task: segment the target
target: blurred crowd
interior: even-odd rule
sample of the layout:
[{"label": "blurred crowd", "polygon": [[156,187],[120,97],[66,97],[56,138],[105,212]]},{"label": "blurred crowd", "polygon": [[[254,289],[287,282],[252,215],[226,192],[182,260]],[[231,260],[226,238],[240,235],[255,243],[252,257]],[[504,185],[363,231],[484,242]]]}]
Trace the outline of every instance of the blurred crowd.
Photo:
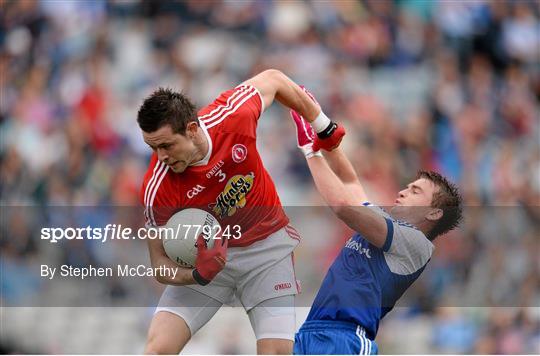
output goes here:
[{"label": "blurred crowd", "polygon": [[[540,1],[471,0],[463,1],[388,0],[336,1],[239,1],[199,0],[173,1],[119,0],[63,1],[5,0],[0,11],[0,202],[7,213],[2,215],[0,249],[4,276],[9,270],[13,277],[2,279],[2,300],[8,304],[27,292],[32,280],[31,265],[44,250],[31,227],[34,216],[14,207],[33,207],[42,212],[51,206],[139,206],[138,192],[151,151],[143,143],[135,119],[141,100],[160,85],[184,91],[200,106],[266,68],[277,68],[312,91],[328,116],[344,124],[348,132],[343,145],[373,201],[381,205],[393,203],[397,191],[421,168],[437,170],[454,180],[464,193],[466,209],[464,227],[436,241],[436,253],[418,285],[406,297],[406,312],[391,313],[381,328],[381,352],[401,352],[391,331],[408,324],[425,331],[423,348],[408,347],[409,352],[532,353],[540,352],[540,265],[538,258],[540,247]],[[259,148],[264,161],[277,186],[284,206],[321,205],[301,155],[296,149],[293,130],[286,110],[276,104],[266,111],[259,123]],[[342,226],[338,226],[313,244],[307,235],[297,257],[299,273],[308,283],[308,290],[315,291],[327,267],[347,237]],[[101,257],[92,246],[65,245],[57,258],[63,262],[117,260],[113,252]],[[120,282],[111,284],[109,294],[123,299],[130,296]],[[310,230],[308,222],[293,222],[305,234]]]}]

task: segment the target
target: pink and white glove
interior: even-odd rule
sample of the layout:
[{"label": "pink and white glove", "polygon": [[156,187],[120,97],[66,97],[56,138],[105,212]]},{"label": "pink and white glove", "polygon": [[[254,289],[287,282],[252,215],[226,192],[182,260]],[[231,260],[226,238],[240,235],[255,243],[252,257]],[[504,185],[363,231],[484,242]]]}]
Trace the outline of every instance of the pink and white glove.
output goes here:
[{"label": "pink and white glove", "polygon": [[[310,158],[314,156],[322,156],[317,152],[322,149],[327,151],[331,151],[339,146],[345,134],[344,127],[332,121],[321,111],[316,119],[310,124],[299,114],[291,109],[291,115],[296,125],[297,131],[297,137],[300,149],[303,151],[306,158]],[[316,104],[320,106],[315,98],[304,86],[300,86],[304,91]],[[300,136],[304,135],[308,137],[311,142],[308,144],[301,144]]]},{"label": "pink and white glove", "polygon": [[317,152],[313,151],[313,145],[316,135],[315,131],[311,126],[300,114],[293,110],[290,110],[290,114],[293,121],[295,125],[297,137],[297,145],[307,159],[317,156],[322,157],[321,152]]}]

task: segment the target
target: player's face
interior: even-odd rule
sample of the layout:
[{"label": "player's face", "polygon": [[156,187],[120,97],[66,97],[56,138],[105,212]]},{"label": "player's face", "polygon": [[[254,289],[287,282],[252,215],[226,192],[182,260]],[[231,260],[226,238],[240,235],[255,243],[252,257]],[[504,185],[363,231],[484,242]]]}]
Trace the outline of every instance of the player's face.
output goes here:
[{"label": "player's face", "polygon": [[392,213],[397,213],[398,216],[405,216],[418,215],[423,216],[432,210],[431,205],[433,196],[437,188],[432,182],[424,178],[422,178],[408,184],[406,188],[400,191],[392,209],[391,208]]},{"label": "player's face", "polygon": [[192,139],[187,135],[185,136],[181,134],[173,132],[170,125],[166,125],[151,133],[145,132],[143,130],[143,139],[153,150],[158,155],[158,160],[169,166],[172,171],[176,173],[182,173],[194,160],[197,150]]}]

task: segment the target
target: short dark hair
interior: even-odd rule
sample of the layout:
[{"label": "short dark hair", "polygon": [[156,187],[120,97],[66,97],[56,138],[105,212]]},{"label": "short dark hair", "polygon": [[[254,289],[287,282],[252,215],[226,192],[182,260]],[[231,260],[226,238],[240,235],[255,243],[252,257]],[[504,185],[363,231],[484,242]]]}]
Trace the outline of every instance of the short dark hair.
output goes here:
[{"label": "short dark hair", "polygon": [[195,122],[199,125],[195,106],[188,97],[182,93],[176,92],[169,88],[162,88],[160,87],[145,99],[138,112],[137,121],[142,130],[149,133],[157,130],[166,125],[170,125],[174,133],[178,133],[184,135],[188,122]]},{"label": "short dark hair", "polygon": [[457,187],[446,178],[437,172],[420,170],[417,174],[416,180],[423,178],[432,182],[438,189],[434,192],[431,203],[432,207],[441,209],[443,213],[442,217],[438,220],[433,228],[429,232],[427,237],[431,240],[453,229],[459,225],[463,218],[462,213],[462,197]]}]

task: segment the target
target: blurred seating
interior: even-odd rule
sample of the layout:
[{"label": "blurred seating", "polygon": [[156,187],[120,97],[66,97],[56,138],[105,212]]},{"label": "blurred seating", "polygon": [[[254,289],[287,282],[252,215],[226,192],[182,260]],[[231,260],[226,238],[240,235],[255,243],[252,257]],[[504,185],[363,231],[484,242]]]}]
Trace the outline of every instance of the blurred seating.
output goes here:
[{"label": "blurred seating", "polygon": [[[540,297],[539,273],[540,137],[540,10],[538,1],[454,1],[382,0],[305,2],[189,0],[180,2],[160,1],[6,1],[0,14],[0,130],[0,201],[3,207],[32,206],[43,212],[46,206],[137,206],[139,188],[150,153],[141,139],[134,119],[142,99],[158,86],[170,86],[188,93],[201,107],[225,90],[266,68],[277,68],[309,88],[329,115],[347,126],[345,149],[375,202],[390,205],[397,190],[421,168],[437,170],[457,181],[464,193],[467,207],[466,221],[460,230],[438,239],[436,253],[423,277],[405,297],[404,306],[383,320],[379,342],[383,353],[537,353],[540,340],[540,315],[533,310]],[[44,284],[33,281],[30,272],[37,255],[56,260],[103,263],[127,259],[126,255],[146,256],[140,241],[127,250],[117,246],[101,254],[92,243],[51,248],[33,240],[32,232],[49,217],[38,214],[2,220],[0,246],[2,272],[14,277],[1,279],[3,328],[0,340],[3,348],[16,353],[140,353],[151,313],[146,308],[75,308],[68,311],[55,308],[8,308],[27,293],[52,293]],[[286,110],[275,105],[265,113],[259,125],[259,148],[286,206],[322,205],[296,146]],[[307,208],[299,208],[297,225],[305,239],[297,254],[298,275],[305,281],[304,291],[314,292],[347,232],[339,224],[317,237],[302,216],[313,213]],[[190,344],[191,353],[253,352],[253,336],[246,321],[228,309]],[[88,283],[125,306],[137,295],[159,295],[160,287],[152,282],[138,284],[120,281],[106,285],[90,279]],[[238,318],[238,334],[221,332],[217,323]],[[307,307],[312,293],[299,297]]]}]

